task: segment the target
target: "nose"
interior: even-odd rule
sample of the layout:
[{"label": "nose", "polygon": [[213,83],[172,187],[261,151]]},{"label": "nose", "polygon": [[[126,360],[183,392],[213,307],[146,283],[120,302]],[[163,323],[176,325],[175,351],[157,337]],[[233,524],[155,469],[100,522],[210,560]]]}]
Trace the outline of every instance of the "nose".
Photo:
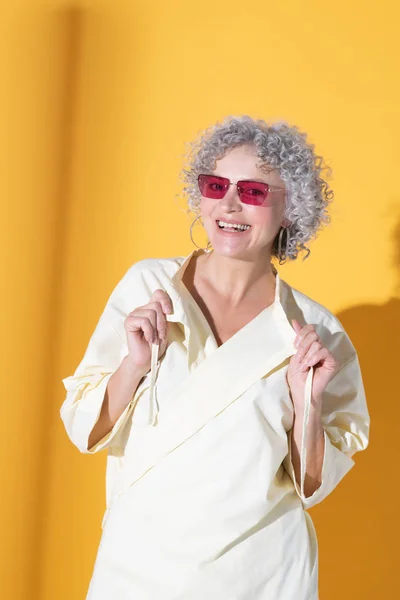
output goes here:
[{"label": "nose", "polygon": [[230,185],[229,189],[224,197],[220,202],[224,211],[228,213],[234,212],[238,212],[242,210],[242,205],[238,193],[237,186],[234,184]]}]

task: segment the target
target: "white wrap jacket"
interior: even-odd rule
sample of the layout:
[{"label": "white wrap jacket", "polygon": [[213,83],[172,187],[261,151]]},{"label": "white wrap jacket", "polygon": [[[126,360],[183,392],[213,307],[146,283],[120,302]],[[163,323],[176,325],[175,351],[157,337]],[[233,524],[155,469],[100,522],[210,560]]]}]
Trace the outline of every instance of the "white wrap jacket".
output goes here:
[{"label": "white wrap jacket", "polygon": [[[196,250],[186,257],[142,260],[131,266],[112,292],[75,374],[62,380],[68,393],[60,411],[69,437],[82,453],[88,453],[88,437],[98,418],[108,381],[128,351],[123,321],[132,310],[147,303],[156,289],[163,288],[171,297],[174,313],[166,316],[170,324],[166,354],[157,362],[157,347],[153,345],[152,368],[142,380],[131,401],[109,434],[90,450],[91,454],[107,448],[106,496],[107,506],[103,521],[103,532],[86,600],[260,600],[316,600],[318,596],[317,540],[311,518],[305,510],[324,499],[354,465],[352,455],[368,445],[369,419],[357,353],[339,320],[327,309],[281,280],[277,270],[275,301],[219,348],[203,313],[183,283],[182,274]],[[297,486],[291,460],[290,437],[294,413],[286,377],[290,356],[295,353],[293,317],[303,324],[313,324],[321,339],[338,362],[338,370],[323,393],[325,448],[321,486],[309,497],[305,497],[302,486]],[[304,481],[307,410],[303,425],[302,477]],[[308,371],[305,406],[309,406],[313,369]]]}]

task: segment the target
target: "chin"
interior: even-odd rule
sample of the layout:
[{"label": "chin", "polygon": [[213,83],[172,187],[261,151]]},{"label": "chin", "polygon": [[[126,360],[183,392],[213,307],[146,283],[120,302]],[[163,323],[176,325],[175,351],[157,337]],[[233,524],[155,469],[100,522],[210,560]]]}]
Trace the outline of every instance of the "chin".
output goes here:
[{"label": "chin", "polygon": [[228,258],[245,258],[249,259],[253,253],[250,249],[242,248],[235,247],[228,244],[212,243],[213,252],[218,255]]}]

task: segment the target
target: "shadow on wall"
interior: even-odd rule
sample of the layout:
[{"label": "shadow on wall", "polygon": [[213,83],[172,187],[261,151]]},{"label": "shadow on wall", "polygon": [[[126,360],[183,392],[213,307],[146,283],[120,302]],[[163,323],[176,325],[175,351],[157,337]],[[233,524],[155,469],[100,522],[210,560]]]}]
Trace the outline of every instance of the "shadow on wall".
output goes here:
[{"label": "shadow on wall", "polygon": [[393,585],[393,598],[398,594],[394,591],[398,585],[398,540],[400,536],[398,467],[400,455],[400,353],[399,349],[400,329],[400,220],[395,230],[394,246],[395,250],[394,267],[398,276],[398,284],[393,296],[382,305],[366,304],[344,310],[336,315],[344,326],[358,352],[371,419],[370,445],[366,451],[355,456],[356,465],[334,492],[332,502],[330,497],[310,511],[317,529],[320,549],[320,598],[331,597],[333,586],[342,600],[376,599],[383,590],[388,591]]},{"label": "shadow on wall", "polygon": [[[48,52],[58,51],[63,57],[60,67],[59,83],[61,87],[63,102],[59,108],[58,171],[58,185],[56,189],[54,202],[58,205],[57,219],[54,225],[57,242],[56,246],[57,254],[53,263],[53,272],[48,272],[53,281],[52,296],[50,305],[49,320],[51,327],[51,336],[46,363],[45,377],[48,372],[56,373],[57,350],[59,342],[63,286],[63,267],[66,261],[67,243],[67,225],[69,221],[69,200],[74,141],[74,126],[78,96],[79,69],[82,62],[82,42],[85,23],[85,14],[80,5],[80,2],[46,13],[54,33],[55,47],[49,46]],[[48,387],[43,394],[43,401],[46,405],[41,406],[41,431],[38,437],[37,444],[40,449],[40,460],[36,470],[36,496],[29,501],[35,502],[36,534],[30,554],[30,577],[26,576],[26,588],[30,590],[40,590],[41,571],[46,549],[46,538],[44,534],[48,517],[50,496],[50,481],[49,476],[52,458],[49,448],[54,440],[49,443],[49,435],[56,419],[59,419],[59,406],[52,406],[50,411],[48,403],[53,394],[54,380],[48,378],[46,383]]]}]

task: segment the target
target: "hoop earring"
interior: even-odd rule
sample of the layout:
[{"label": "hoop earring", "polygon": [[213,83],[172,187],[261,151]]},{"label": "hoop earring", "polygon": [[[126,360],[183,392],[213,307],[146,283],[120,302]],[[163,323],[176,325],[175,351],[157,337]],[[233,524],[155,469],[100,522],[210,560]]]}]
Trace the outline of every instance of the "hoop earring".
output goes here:
[{"label": "hoop earring", "polygon": [[[288,251],[289,247],[289,240],[290,236],[289,234],[290,230],[289,226],[287,227],[282,227],[279,233],[278,244],[278,252],[279,264],[284,264],[289,255]],[[282,259],[282,240],[283,232],[286,231],[286,242],[285,251]]]},{"label": "hoop earring", "polygon": [[211,244],[208,240],[206,248],[203,248],[197,245],[193,238],[193,227],[199,218],[201,218],[201,215],[198,215],[193,221],[191,224],[189,234],[190,232],[190,238],[194,246],[199,249],[205,251],[203,252],[209,253],[211,250],[212,245]]}]

